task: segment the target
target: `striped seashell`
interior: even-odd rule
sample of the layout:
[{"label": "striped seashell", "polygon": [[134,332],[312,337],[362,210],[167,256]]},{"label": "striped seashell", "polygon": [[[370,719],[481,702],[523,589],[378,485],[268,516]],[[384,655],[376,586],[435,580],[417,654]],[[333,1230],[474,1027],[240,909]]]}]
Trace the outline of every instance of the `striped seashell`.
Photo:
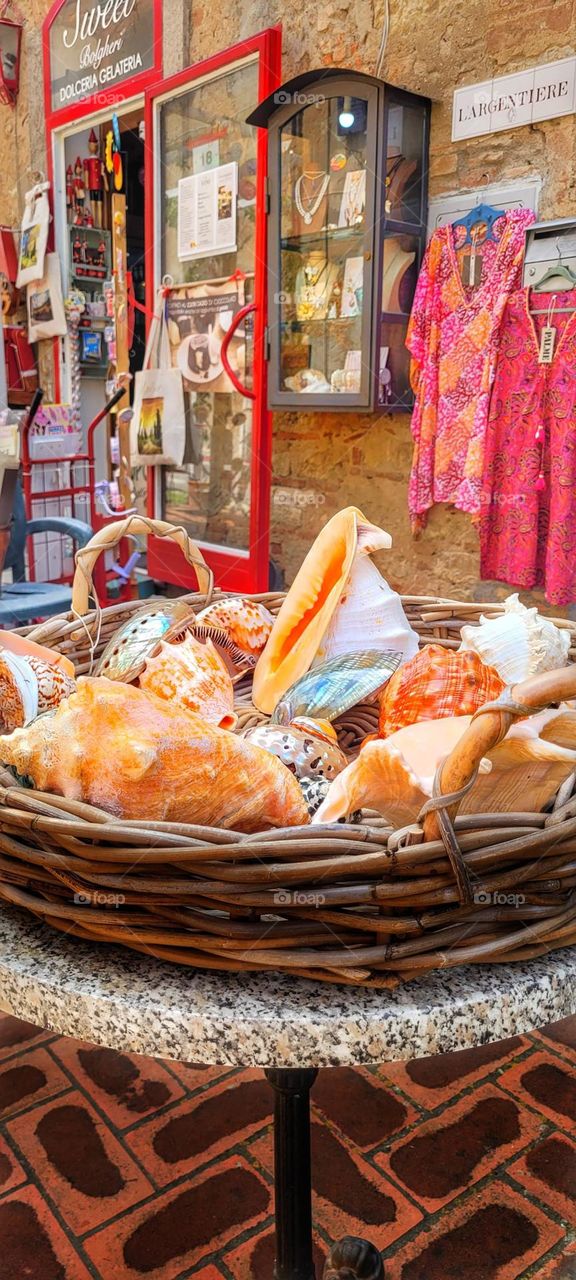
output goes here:
[{"label": "striped seashell", "polygon": [[76,683],[64,670],[46,662],[40,657],[17,654],[5,649],[0,649],[0,718],[4,731],[11,731],[31,723],[37,716],[54,709],[76,689]]},{"label": "striped seashell", "polygon": [[438,720],[446,717],[472,714],[481,706],[497,698],[506,686],[495,670],[484,664],[476,652],[454,652],[439,645],[430,644],[424,647],[419,653],[396,672],[386,686],[380,699],[379,737],[386,738],[403,727],[425,720]]},{"label": "striped seashell", "polygon": [[[210,638],[217,644],[221,644],[221,635],[216,633],[224,633],[230,643],[240,653],[235,655],[233,648],[228,647],[228,652],[238,670],[248,666],[253,667],[264,648],[271,633],[274,620],[270,612],[260,603],[237,597],[214,602],[198,614],[195,634],[200,638]],[[250,661],[248,665],[245,660],[247,656]]]}]

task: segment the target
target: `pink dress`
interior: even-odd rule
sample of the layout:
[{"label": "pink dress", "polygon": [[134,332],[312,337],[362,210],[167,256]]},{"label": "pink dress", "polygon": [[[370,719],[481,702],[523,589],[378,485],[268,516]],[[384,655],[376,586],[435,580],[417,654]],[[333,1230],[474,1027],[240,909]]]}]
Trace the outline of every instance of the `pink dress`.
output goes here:
[{"label": "pink dress", "polygon": [[[518,290],[508,302],[503,322],[488,421],[480,528],[482,577],[509,583],[525,589],[543,587],[549,604],[566,605],[576,601],[576,312],[559,312],[557,308],[576,308],[576,289],[554,295]],[[545,310],[552,307],[551,326],[557,330],[552,364],[539,363],[540,335],[548,316],[530,314],[529,307]]]},{"label": "pink dress", "polygon": [[412,378],[416,399],[412,420],[414,450],[409,489],[409,509],[414,530],[424,528],[429,508],[436,502],[448,502],[473,515],[479,515],[485,432],[498,331],[508,296],[519,285],[525,239],[524,230],[535,219],[531,210],[513,210],[495,224],[496,241],[488,240],[482,247],[482,281],[476,288],[463,285],[455,250],[466,234],[463,228],[442,227],[434,233],[426,251],[415,295],[406,343],[412,355]]}]

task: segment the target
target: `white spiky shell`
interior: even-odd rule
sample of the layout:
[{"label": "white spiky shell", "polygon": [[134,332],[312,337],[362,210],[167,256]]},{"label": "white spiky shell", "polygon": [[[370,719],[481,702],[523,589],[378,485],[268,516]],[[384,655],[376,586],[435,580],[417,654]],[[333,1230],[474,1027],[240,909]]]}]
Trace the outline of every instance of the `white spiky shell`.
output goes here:
[{"label": "white spiky shell", "polygon": [[526,608],[515,593],[504,602],[504,612],[500,617],[489,619],[481,615],[480,626],[466,625],[461,630],[461,650],[471,650],[477,652],[485,664],[493,666],[507,684],[517,683],[533,675],[567,665],[570,642],[570,632],[561,630],[551,620],[541,616],[536,608]]}]

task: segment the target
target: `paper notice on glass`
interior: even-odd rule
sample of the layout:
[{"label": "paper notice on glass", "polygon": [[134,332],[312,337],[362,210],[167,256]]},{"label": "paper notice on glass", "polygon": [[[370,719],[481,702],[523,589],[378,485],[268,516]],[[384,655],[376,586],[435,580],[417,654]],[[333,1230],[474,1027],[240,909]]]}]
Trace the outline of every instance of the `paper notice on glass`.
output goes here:
[{"label": "paper notice on glass", "polygon": [[180,180],[178,186],[178,259],[184,261],[216,253],[230,252],[236,249],[238,165],[234,162],[193,174]]}]

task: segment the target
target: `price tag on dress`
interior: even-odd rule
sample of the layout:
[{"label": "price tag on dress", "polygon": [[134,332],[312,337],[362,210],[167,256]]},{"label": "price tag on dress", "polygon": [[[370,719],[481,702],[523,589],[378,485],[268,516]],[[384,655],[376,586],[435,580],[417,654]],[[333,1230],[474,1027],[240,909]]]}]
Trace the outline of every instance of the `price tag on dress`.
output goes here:
[{"label": "price tag on dress", "polygon": [[554,352],[556,337],[556,328],[549,325],[547,325],[542,329],[539,354],[539,364],[548,364],[552,363]]}]

